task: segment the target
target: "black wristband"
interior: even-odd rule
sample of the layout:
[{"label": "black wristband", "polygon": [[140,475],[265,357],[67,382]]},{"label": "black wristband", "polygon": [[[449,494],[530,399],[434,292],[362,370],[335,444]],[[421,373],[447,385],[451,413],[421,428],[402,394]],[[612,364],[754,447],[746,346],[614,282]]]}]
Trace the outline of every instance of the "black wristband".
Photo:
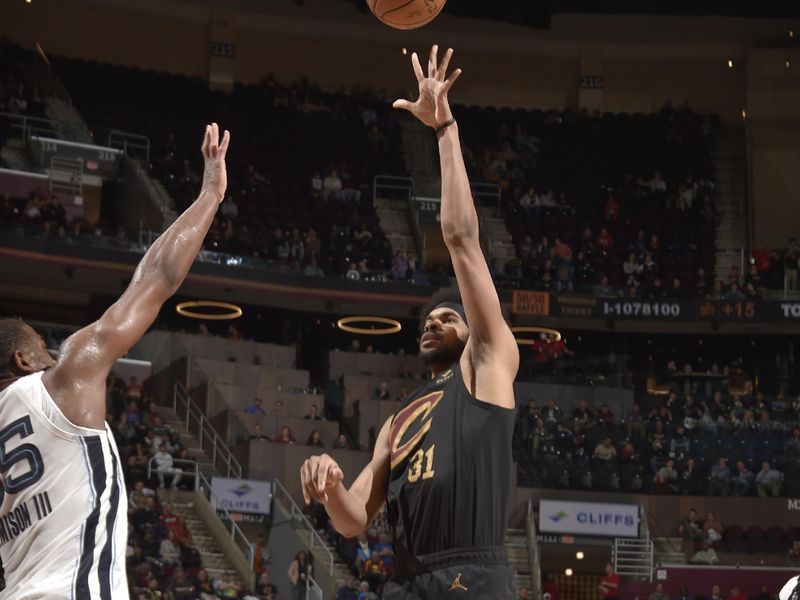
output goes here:
[{"label": "black wristband", "polygon": [[445,129],[456,122],[455,118],[451,117],[451,118],[441,125],[435,129],[435,133],[438,135],[440,133]]}]

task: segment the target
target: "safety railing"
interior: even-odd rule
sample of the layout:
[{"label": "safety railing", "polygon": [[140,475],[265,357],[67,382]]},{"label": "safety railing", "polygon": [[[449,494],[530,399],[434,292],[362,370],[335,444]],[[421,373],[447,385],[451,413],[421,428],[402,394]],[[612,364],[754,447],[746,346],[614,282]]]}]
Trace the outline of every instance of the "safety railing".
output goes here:
[{"label": "safety railing", "polygon": [[318,548],[323,557],[323,563],[327,566],[329,574],[333,574],[334,566],[334,555],[325,543],[322,538],[303,513],[292,497],[278,479],[274,479],[274,495],[275,499],[280,499],[283,504],[289,509],[291,515],[292,521],[298,520],[309,531],[310,535],[309,550],[313,551]]},{"label": "safety railing", "polygon": [[196,489],[202,492],[208,499],[210,503],[220,515],[221,520],[230,522],[230,540],[242,550],[244,556],[252,567],[252,562],[255,555],[253,545],[247,538],[231,514],[218,499],[214,493],[211,484],[203,474],[197,470],[198,485]]},{"label": "safety railing", "polygon": [[126,154],[131,157],[148,161],[150,160],[150,152],[151,144],[150,139],[146,136],[114,129],[109,132],[108,139],[108,146],[122,150]]},{"label": "safety railing", "polygon": [[542,584],[540,558],[534,511],[533,508],[533,499],[529,497],[527,505],[527,511],[526,524],[528,555],[531,577],[531,591],[533,599],[540,600],[542,597]]},{"label": "safety railing", "polygon": [[210,454],[212,465],[219,470],[221,474],[231,478],[242,478],[242,467],[223,440],[217,433],[204,414],[180,382],[176,382],[173,393],[173,411],[183,419],[187,430],[198,437],[200,448]]},{"label": "safety railing", "polygon": [[323,600],[323,593],[321,588],[313,578],[311,575],[306,575],[306,591],[305,600]]},{"label": "safety railing", "polygon": [[172,463],[173,467],[159,467],[156,457],[151,457],[148,462],[147,467],[147,476],[150,481],[153,474],[164,475],[169,475],[178,479],[173,482],[173,486],[177,487],[177,482],[182,480],[187,477],[193,478],[193,489],[198,489],[199,485],[199,470],[198,463],[192,460],[178,459],[173,459]]},{"label": "safety railing", "polygon": [[19,133],[14,136],[26,140],[31,136],[38,136],[57,137],[57,131],[55,126],[51,120],[39,117],[32,117],[27,115],[4,112],[0,112],[0,121],[7,122],[11,130]]}]

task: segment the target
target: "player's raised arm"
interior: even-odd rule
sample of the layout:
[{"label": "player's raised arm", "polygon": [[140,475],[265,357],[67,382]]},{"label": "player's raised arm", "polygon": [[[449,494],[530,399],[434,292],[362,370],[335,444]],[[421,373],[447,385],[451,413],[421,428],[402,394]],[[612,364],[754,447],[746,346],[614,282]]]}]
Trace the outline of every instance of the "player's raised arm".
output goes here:
[{"label": "player's raised arm", "polygon": [[202,148],[205,166],[202,188],[197,199],[153,244],[140,262],[126,291],[97,321],[70,336],[63,345],[54,367],[45,373],[42,382],[73,424],[103,429],[105,417],[105,379],[116,360],[123,356],[142,336],[155,320],[163,303],[176,292],[184,280],[199,251],[227,187],[225,159],[230,137],[227,130],[220,140],[219,127],[215,123],[206,127]]},{"label": "player's raised arm", "polygon": [[412,63],[419,85],[419,98],[413,103],[406,100],[397,100],[393,106],[409,111],[423,123],[435,130],[438,140],[442,179],[441,224],[444,239],[450,254],[462,298],[470,333],[467,349],[471,359],[477,366],[491,361],[492,366],[506,373],[513,380],[518,369],[519,355],[515,339],[503,317],[499,299],[480,245],[478,220],[461,151],[457,124],[451,113],[447,94],[462,72],[457,68],[446,78],[447,70],[453,51],[449,48],[437,67],[437,46],[433,46],[428,63],[428,75],[424,75],[416,53],[412,54]]}]

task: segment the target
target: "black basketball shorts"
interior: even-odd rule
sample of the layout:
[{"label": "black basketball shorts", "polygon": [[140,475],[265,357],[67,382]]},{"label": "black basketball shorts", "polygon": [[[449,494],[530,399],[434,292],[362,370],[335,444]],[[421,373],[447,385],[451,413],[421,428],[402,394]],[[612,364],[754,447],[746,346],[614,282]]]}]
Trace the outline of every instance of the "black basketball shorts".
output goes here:
[{"label": "black basketball shorts", "polygon": [[514,568],[509,564],[504,548],[468,548],[421,556],[411,561],[398,560],[398,574],[384,585],[383,600],[517,600],[517,595]]}]

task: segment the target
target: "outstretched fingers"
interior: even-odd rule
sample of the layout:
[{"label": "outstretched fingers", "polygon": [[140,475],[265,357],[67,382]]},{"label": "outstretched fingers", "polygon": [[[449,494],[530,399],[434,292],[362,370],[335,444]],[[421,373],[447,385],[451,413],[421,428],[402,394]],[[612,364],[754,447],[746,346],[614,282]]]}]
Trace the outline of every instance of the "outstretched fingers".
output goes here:
[{"label": "outstretched fingers", "polygon": [[418,82],[421,83],[425,77],[420,63],[419,58],[416,52],[412,52],[412,66],[416,77]]},{"label": "outstretched fingers", "polygon": [[204,137],[201,149],[204,157],[208,156],[209,150],[211,143],[211,126],[207,124],[205,131]]},{"label": "outstretched fingers", "polygon": [[225,130],[223,136],[222,141],[219,148],[219,154],[222,159],[224,159],[226,155],[228,148],[230,140],[230,132],[227,130]]},{"label": "outstretched fingers", "polygon": [[429,57],[428,66],[428,77],[435,79],[437,74],[437,63],[438,49],[438,45],[434,44],[431,49]]},{"label": "outstretched fingers", "polygon": [[453,71],[453,73],[444,82],[442,88],[442,92],[446,94],[461,74],[462,70],[458,68]]},{"label": "outstretched fingers", "polygon": [[440,64],[436,73],[436,78],[440,81],[444,81],[451,58],[453,54],[453,48],[448,48]]}]

